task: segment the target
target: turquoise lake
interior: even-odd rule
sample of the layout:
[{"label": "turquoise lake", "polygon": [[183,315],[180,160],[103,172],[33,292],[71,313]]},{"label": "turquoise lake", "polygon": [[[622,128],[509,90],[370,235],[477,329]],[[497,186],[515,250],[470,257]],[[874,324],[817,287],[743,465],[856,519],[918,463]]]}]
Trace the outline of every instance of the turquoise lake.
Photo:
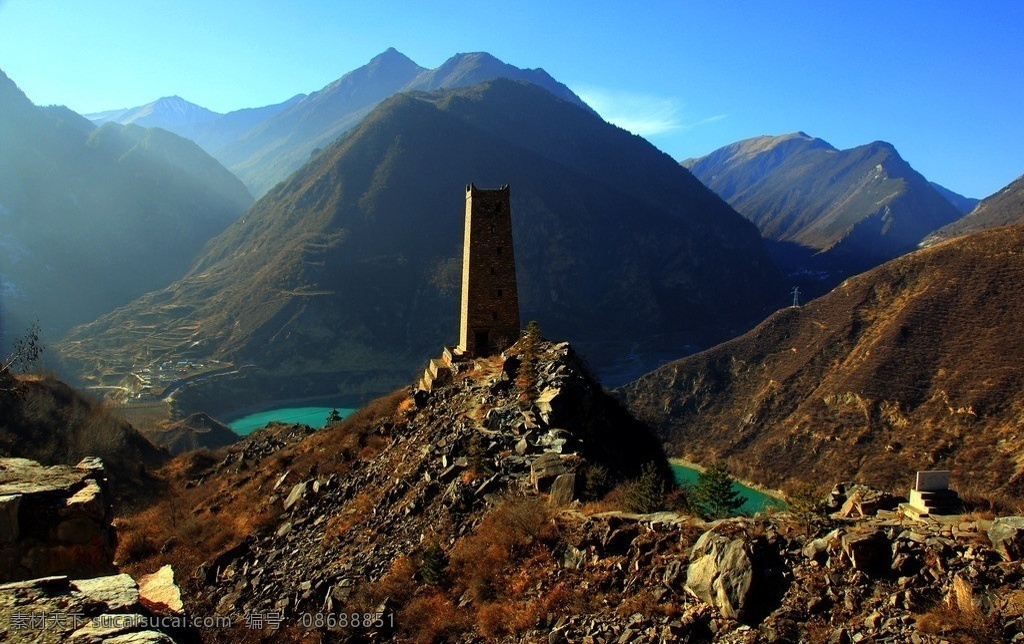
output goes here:
[{"label": "turquoise lake", "polygon": [[[763,511],[770,506],[780,509],[785,508],[785,502],[765,494],[755,489],[734,482],[733,487],[745,500],[739,511],[743,514],[753,514]],[[682,465],[672,464],[672,468],[677,482],[695,485],[700,471]]]},{"label": "turquoise lake", "polygon": [[246,435],[273,422],[304,424],[316,428],[321,428],[326,425],[327,417],[333,409],[337,409],[343,418],[351,414],[355,409],[338,406],[308,406],[304,407],[289,407],[273,409],[250,414],[228,422],[228,426],[239,435]]}]

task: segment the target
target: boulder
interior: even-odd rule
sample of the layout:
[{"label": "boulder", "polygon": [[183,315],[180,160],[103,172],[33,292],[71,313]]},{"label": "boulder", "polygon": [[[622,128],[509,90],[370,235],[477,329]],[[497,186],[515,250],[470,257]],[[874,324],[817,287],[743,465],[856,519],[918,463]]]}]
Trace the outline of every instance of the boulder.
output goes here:
[{"label": "boulder", "polygon": [[537,491],[545,491],[555,479],[566,472],[566,468],[562,463],[561,457],[557,454],[553,453],[544,453],[534,460],[531,466],[531,482]]},{"label": "boulder", "polygon": [[709,530],[699,538],[691,552],[690,563],[687,569],[686,589],[699,599],[715,607],[723,616],[736,619],[742,614],[750,598],[754,577],[754,569],[743,538],[731,538]]},{"label": "boulder", "polygon": [[113,559],[116,545],[116,536],[112,525],[113,511],[101,461],[89,457],[75,466],[44,466],[28,459],[4,458],[0,460],[0,583],[57,575],[92,577],[114,573]]},{"label": "boulder", "polygon": [[160,612],[171,612],[177,614],[183,613],[184,608],[179,587],[175,584],[173,567],[169,564],[163,566],[155,573],[143,576],[139,581],[139,594],[143,602],[151,608]]},{"label": "boulder", "polygon": [[304,497],[307,489],[306,482],[300,482],[293,486],[289,494],[283,504],[283,508],[286,512],[298,504]]},{"label": "boulder", "polygon": [[807,541],[802,550],[803,555],[809,559],[821,563],[825,563],[829,556],[829,552],[837,543],[841,531],[837,529],[820,538]]},{"label": "boulder", "polygon": [[9,543],[17,541],[19,535],[18,512],[20,504],[21,496],[16,494],[0,496],[0,544]]},{"label": "boulder", "polygon": [[1016,561],[1024,558],[1024,516],[1010,516],[1006,517],[999,517],[994,520],[987,532],[990,541],[993,547],[1006,561]]},{"label": "boulder", "polygon": [[897,507],[899,502],[893,494],[857,484],[846,489],[846,498],[839,512],[842,517],[867,517],[875,514],[880,510],[891,510]]},{"label": "boulder", "polygon": [[575,492],[575,484],[576,478],[574,473],[567,473],[557,476],[551,486],[549,501],[551,505],[560,506],[567,505],[573,500]]},{"label": "boulder", "polygon": [[883,532],[878,530],[868,532],[862,531],[848,533],[842,536],[841,541],[843,550],[851,562],[854,569],[870,574],[881,574],[891,569],[892,559],[892,545]]}]

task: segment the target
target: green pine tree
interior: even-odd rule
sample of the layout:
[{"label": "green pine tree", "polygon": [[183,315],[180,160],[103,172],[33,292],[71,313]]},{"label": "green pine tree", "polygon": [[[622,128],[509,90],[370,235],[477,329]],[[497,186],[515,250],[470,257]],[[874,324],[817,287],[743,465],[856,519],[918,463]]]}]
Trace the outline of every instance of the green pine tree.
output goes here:
[{"label": "green pine tree", "polygon": [[735,514],[738,509],[743,505],[744,500],[738,491],[733,488],[733,479],[729,474],[723,460],[717,460],[698,475],[698,479],[694,492],[694,500],[697,511],[706,519],[714,519],[727,517]]},{"label": "green pine tree", "polygon": [[448,557],[440,546],[436,544],[433,544],[424,551],[421,559],[420,574],[424,582],[431,585],[439,585],[443,584],[447,577],[447,569],[449,562]]}]

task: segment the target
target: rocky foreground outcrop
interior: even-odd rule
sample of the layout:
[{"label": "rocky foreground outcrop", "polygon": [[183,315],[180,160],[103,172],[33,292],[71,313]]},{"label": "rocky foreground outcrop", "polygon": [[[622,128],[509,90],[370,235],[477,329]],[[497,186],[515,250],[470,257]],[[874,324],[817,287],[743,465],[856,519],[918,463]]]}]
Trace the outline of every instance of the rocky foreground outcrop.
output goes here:
[{"label": "rocky foreground outcrop", "polygon": [[61,574],[86,577],[112,573],[116,538],[111,522],[113,517],[111,499],[102,462],[94,458],[85,459],[76,466],[43,466],[31,460],[18,458],[0,459],[0,583]]},{"label": "rocky foreground outcrop", "polygon": [[137,583],[127,573],[87,579],[70,579],[66,576],[54,576],[0,585],[0,641],[16,642],[94,644],[172,644],[176,642],[199,641],[190,621],[181,614],[154,611]]},{"label": "rocky foreground outcrop", "polygon": [[0,459],[0,583],[0,605],[0,641],[144,644],[170,643],[197,639],[183,615],[181,598],[169,566],[143,578],[141,586],[128,574],[118,574],[114,559],[116,542],[110,493],[102,461],[90,457],[75,466],[44,466],[27,459]]}]

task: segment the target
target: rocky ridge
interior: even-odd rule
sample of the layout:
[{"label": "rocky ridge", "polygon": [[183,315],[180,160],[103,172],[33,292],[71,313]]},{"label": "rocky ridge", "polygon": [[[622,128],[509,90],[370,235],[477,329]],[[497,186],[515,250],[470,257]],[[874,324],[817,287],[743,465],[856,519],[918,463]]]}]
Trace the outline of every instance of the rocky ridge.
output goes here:
[{"label": "rocky ridge", "polygon": [[[256,611],[279,611],[293,620],[305,613],[339,610],[367,580],[381,580],[402,555],[420,549],[425,535],[447,546],[472,533],[488,511],[514,496],[548,493],[555,503],[568,503],[578,496],[586,469],[600,463],[613,479],[637,476],[643,463],[653,459],[667,476],[667,462],[653,438],[621,411],[611,399],[594,387],[567,343],[543,348],[537,386],[546,402],[521,401],[514,381],[521,364],[516,356],[453,365],[447,384],[435,382],[429,391],[416,389],[395,415],[374,425],[369,440],[383,443],[373,459],[354,461],[345,473],[284,470],[262,501],[281,510],[275,522],[201,566],[191,589],[198,594],[198,606],[221,615],[240,615]],[[220,470],[237,468],[253,442],[245,441],[216,467]],[[617,408],[625,435],[616,439],[602,419],[615,418]]]},{"label": "rocky ridge", "polygon": [[961,217],[961,212],[903,159],[891,144],[878,141],[846,150],[838,150],[823,140],[799,132],[780,136],[763,136],[732,143],[701,158],[682,161],[684,166],[759,228],[763,236],[772,242],[777,261],[784,265],[796,261],[802,268],[828,266],[842,274],[856,273],[913,250],[923,236]]},{"label": "rocky ridge", "polygon": [[927,247],[952,238],[996,227],[1021,224],[1024,219],[1024,176],[1018,178],[996,193],[982,200],[973,210],[963,217],[935,231],[920,242],[920,247]]}]

